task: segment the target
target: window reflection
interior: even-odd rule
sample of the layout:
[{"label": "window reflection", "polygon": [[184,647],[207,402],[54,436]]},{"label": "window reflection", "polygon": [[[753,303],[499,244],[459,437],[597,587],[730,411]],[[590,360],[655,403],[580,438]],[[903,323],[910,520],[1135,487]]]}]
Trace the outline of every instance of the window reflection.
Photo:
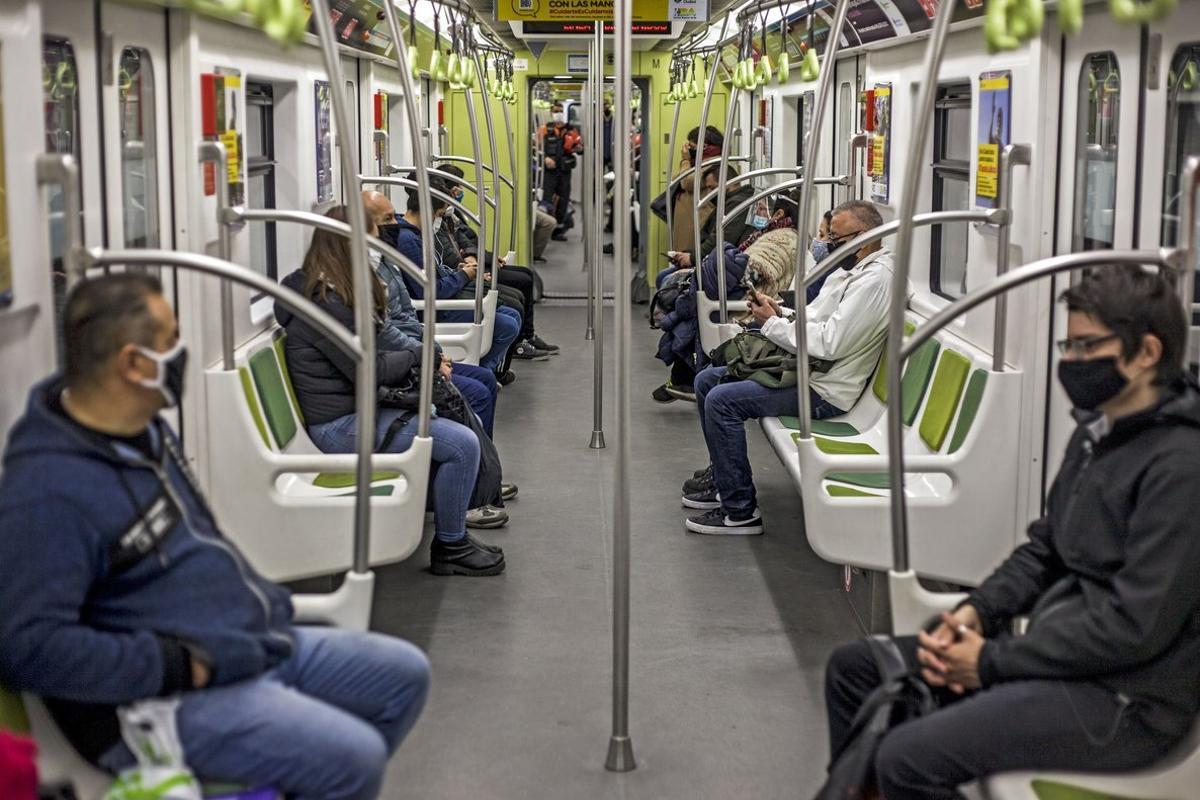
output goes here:
[{"label": "window reflection", "polygon": [[158,210],[157,162],[154,105],[154,80],[153,67],[148,51],[137,48],[126,48],[122,51],[118,84],[121,150],[124,235],[126,246],[156,248],[160,242]]},{"label": "window reflection", "polygon": [[1072,248],[1075,252],[1113,248],[1116,215],[1119,109],[1121,85],[1117,58],[1113,52],[1087,55],[1082,68],[1079,87],[1079,110],[1076,146],[1075,201]]}]

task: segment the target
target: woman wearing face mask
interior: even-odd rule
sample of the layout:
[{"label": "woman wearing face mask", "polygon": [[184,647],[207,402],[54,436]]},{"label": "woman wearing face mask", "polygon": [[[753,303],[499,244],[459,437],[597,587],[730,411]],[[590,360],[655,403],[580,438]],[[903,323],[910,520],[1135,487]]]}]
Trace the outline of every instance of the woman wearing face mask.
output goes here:
[{"label": "woman wearing face mask", "polygon": [[[826,211],[820,223],[817,236],[810,242],[810,252],[813,262],[809,269],[823,261],[830,252],[830,228],[832,217],[832,211]],[[806,289],[806,304],[811,304],[818,295],[828,276],[828,272]]]},{"label": "woman wearing face mask", "polygon": [[[479,470],[480,444],[472,429],[447,419],[434,418],[431,425],[434,469],[431,490],[436,532],[431,547],[431,568],[436,575],[494,576],[504,571],[505,561],[500,549],[476,541],[466,531],[467,509]],[[283,306],[276,303],[275,316],[288,333],[285,352],[288,369],[310,437],[322,451],[332,453],[355,453],[356,415],[355,411],[356,369],[353,360],[320,333]],[[317,229],[301,268],[284,278],[283,284],[315,303],[353,332],[354,328],[354,291],[348,238]],[[405,452],[417,434],[417,417],[411,412],[389,407],[377,410],[376,445],[381,446],[390,437],[385,452]],[[406,350],[377,350],[376,374],[378,387],[405,386],[420,365],[422,352],[416,347]],[[388,316],[386,289],[374,274],[371,289],[377,327],[385,324]],[[346,219],[343,206],[330,211],[330,217]],[[442,364],[440,370],[447,380],[451,377],[449,364]]]}]

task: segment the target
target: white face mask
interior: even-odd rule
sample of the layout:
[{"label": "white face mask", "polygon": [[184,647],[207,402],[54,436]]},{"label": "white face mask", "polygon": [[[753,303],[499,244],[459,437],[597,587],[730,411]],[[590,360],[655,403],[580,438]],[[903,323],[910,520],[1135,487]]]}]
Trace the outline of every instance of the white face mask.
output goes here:
[{"label": "white face mask", "polygon": [[439,231],[442,226],[443,221],[443,217],[439,215],[435,217],[432,227],[432,231],[435,233]]},{"label": "white face mask", "polygon": [[557,112],[553,114],[553,121],[558,124],[566,124],[566,114],[563,112]]},{"label": "white face mask", "polygon": [[187,357],[187,348],[181,339],[169,351],[159,352],[150,348],[139,346],[138,350],[146,357],[156,362],[158,372],[154,378],[143,378],[138,381],[143,387],[158,390],[164,398],[167,407],[173,407],[179,404],[183,391]]},{"label": "white face mask", "polygon": [[372,268],[378,270],[381,264],[382,254],[379,250],[369,249],[369,260]]}]

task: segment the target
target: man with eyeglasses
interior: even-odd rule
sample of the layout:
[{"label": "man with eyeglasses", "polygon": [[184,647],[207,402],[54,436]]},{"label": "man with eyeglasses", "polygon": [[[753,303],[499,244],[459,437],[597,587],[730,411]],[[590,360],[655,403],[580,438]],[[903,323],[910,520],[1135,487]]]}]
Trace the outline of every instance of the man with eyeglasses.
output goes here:
[{"label": "man with eyeglasses", "polygon": [[[995,773],[1022,770],[1109,772],[1139,769],[1157,762],[1194,727],[1200,700],[1200,490],[1200,390],[1183,368],[1188,326],[1172,281],[1137,267],[1107,267],[1092,272],[1061,296],[1068,306],[1068,337],[1059,342],[1058,378],[1072,404],[1078,425],[1048,496],[1044,516],[1029,527],[1029,537],[965,602],[917,635],[895,640],[909,665],[932,688],[937,710],[896,726],[881,739],[874,763],[878,788],[884,798],[958,798],[956,787]],[[827,665],[826,692],[832,755],[835,761],[852,740],[854,713],[881,681],[867,642],[862,641],[837,649]],[[1025,635],[1009,636],[1018,615],[1030,618]]]},{"label": "man with eyeglasses", "polygon": [[[857,401],[875,369],[885,342],[893,269],[891,252],[874,242],[845,257],[823,285],[819,294],[808,306],[806,333],[809,356],[829,366],[810,375],[812,417],[821,419],[846,413]],[[697,374],[694,385],[701,424],[710,457],[710,465],[683,484],[683,507],[706,511],[685,521],[690,532],[717,535],[756,535],[764,532],[746,446],[745,422],[752,418],[798,414],[798,397],[795,387],[770,389],[752,381],[722,382],[725,367],[710,367]],[[772,300],[752,291],[748,305],[764,336],[791,353],[797,352],[795,325],[788,311]],[[878,210],[869,202],[853,200],[834,208],[830,225],[831,251],[883,222]]]}]

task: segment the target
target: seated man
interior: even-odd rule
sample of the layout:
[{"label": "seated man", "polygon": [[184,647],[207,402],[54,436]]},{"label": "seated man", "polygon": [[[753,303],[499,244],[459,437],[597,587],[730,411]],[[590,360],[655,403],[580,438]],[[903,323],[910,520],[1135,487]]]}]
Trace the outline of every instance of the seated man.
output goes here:
[{"label": "seated man", "polygon": [[430,668],[424,654],[406,642],[379,634],[293,625],[289,592],[259,576],[220,530],[192,476],[177,439],[157,413],[181,400],[187,353],[158,279],[137,273],[121,273],[80,283],[69,296],[64,313],[65,371],[32,388],[26,413],[13,429],[5,454],[0,497],[0,683],[41,696],[67,737],[85,758],[113,771],[133,765],[134,759],[119,737],[115,707],[153,697],[178,696],[177,729],[189,766],[203,780],[271,785],[290,797],[367,799],[378,795],[388,758],[416,722],[426,698]]},{"label": "seated man", "polygon": [[[1044,516],[1029,527],[1029,539],[931,633],[896,639],[901,651],[933,689],[938,708],[926,716],[899,724],[882,738],[874,763],[878,787],[887,800],[960,797],[955,787],[995,773],[1018,770],[1109,772],[1134,770],[1154,764],[1190,731],[1200,707],[1200,595],[1196,587],[1200,558],[1200,394],[1182,367],[1187,345],[1187,323],[1170,280],[1136,267],[1108,267],[1091,273],[1062,295],[1070,312],[1058,374],[1079,422],[1047,500]],[[826,699],[833,757],[845,746],[856,708],[880,680],[865,642],[837,649],[826,668]],[[1018,615],[1030,616],[1027,634],[1006,635]]]},{"label": "seated man", "polygon": [[[862,248],[831,275],[807,310],[807,340],[809,357],[833,363],[827,371],[812,373],[810,382],[812,417],[818,419],[843,414],[856,403],[877,364],[885,342],[893,272],[890,252],[877,243]],[[769,389],[752,381],[721,383],[725,367],[710,367],[698,373],[694,385],[701,425],[710,456],[710,466],[684,483],[683,506],[710,511],[687,520],[686,527],[692,532],[710,534],[759,534],[763,532],[747,450],[744,425],[749,418],[798,414],[798,397],[795,388]],[[868,202],[854,200],[833,209],[831,248],[846,242],[858,234],[883,224],[878,211]],[[764,335],[790,352],[796,353],[795,326],[776,302],[754,293],[749,306]]]},{"label": "seated man", "polygon": [[533,262],[545,262],[544,253],[551,240],[552,235],[557,224],[556,220],[552,214],[545,210],[545,204],[536,204],[532,207],[535,218],[532,250]]}]

